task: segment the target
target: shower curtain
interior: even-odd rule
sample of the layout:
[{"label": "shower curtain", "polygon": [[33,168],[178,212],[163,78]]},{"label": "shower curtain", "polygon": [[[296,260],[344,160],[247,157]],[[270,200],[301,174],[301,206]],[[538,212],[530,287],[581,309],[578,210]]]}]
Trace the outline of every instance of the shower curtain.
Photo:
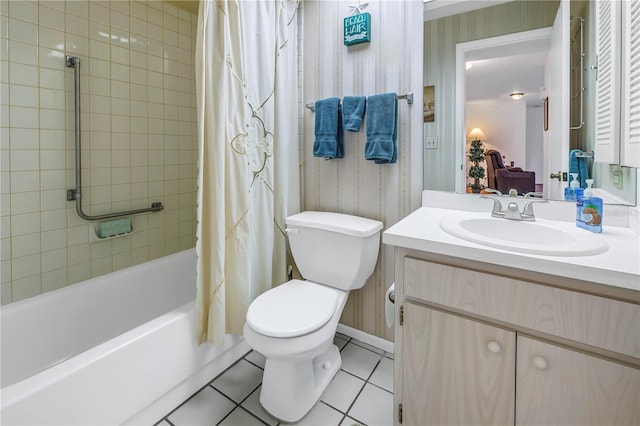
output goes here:
[{"label": "shower curtain", "polygon": [[286,237],[284,224],[286,216],[299,211],[298,131],[297,126],[297,1],[278,0],[272,1],[209,0],[200,2],[196,56],[196,72],[199,152],[197,230],[197,339],[199,343],[210,341],[220,345],[226,333],[241,334],[248,306],[259,294],[286,280]]}]

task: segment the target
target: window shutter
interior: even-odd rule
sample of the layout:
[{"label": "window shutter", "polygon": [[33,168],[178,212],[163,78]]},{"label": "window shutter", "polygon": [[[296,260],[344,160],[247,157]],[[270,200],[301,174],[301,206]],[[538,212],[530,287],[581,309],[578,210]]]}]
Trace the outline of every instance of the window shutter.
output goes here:
[{"label": "window shutter", "polygon": [[623,51],[622,55],[623,65],[623,113],[622,117],[623,135],[621,150],[621,165],[633,167],[640,167],[640,52],[640,0],[633,0],[628,2],[623,2],[622,18],[626,21],[623,25]]},{"label": "window shutter", "polygon": [[596,39],[597,65],[596,90],[596,105],[595,150],[594,161],[612,164],[619,164],[619,115],[620,111],[619,102],[619,70],[615,64],[618,64],[620,28],[619,21],[620,1],[602,0],[596,3],[597,34]]}]

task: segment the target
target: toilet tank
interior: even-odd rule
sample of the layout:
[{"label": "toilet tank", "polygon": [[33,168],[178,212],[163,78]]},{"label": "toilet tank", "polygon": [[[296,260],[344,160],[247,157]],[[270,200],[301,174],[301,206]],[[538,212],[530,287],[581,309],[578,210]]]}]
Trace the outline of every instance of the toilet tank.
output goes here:
[{"label": "toilet tank", "polygon": [[288,217],[286,221],[288,238],[293,256],[302,276],[307,280],[347,291],[363,287],[369,277],[373,272],[377,261],[380,243],[380,232],[383,226],[382,222],[361,217],[340,213],[307,211]]}]

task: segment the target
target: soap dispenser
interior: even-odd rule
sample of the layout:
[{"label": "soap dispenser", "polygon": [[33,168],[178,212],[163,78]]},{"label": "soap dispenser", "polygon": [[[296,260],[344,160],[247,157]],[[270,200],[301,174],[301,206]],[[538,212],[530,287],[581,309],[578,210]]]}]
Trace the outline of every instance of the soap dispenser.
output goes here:
[{"label": "soap dispenser", "polygon": [[578,198],[576,204],[576,225],[581,228],[588,230],[595,233],[602,233],[603,199],[594,196],[594,192],[592,187],[593,183],[593,179],[587,179],[586,182],[588,186],[584,191],[584,195]]},{"label": "soap dispenser", "polygon": [[564,193],[564,199],[570,201],[576,201],[583,196],[584,190],[580,186],[578,179],[578,173],[571,173],[572,180],[570,183],[569,187],[565,188]]}]

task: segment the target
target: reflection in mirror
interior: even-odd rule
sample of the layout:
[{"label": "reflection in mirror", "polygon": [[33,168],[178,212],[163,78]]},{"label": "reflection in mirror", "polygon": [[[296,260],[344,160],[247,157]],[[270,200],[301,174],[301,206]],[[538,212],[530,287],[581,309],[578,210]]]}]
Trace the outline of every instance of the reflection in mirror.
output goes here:
[{"label": "reflection in mirror", "polygon": [[[489,80],[473,83],[470,79],[464,93],[467,97],[464,111],[471,110],[495,124],[468,121],[456,122],[456,90],[460,85],[456,78],[456,48],[458,44],[527,31],[553,28],[560,1],[474,1],[442,2],[453,6],[440,6],[435,2],[425,3],[424,42],[424,86],[434,86],[435,120],[424,124],[424,137],[437,137],[438,143],[424,150],[424,189],[463,192],[469,182],[464,155],[466,136],[473,127],[481,127],[487,136],[486,147],[500,150],[505,164],[536,172],[536,188],[556,186],[555,191],[545,191],[545,196],[561,200],[562,189],[568,183],[550,179],[549,174],[569,171],[569,149],[580,149],[586,153],[594,151],[595,93],[595,13],[594,1],[570,1],[570,15],[584,18],[583,48],[586,55],[571,59],[574,71],[567,92],[580,93],[580,87],[584,87],[582,103],[582,121],[579,114],[580,101],[575,101],[571,109],[576,112],[565,120],[576,128],[576,121],[586,123],[578,129],[565,132],[562,142],[565,146],[559,163],[562,170],[546,170],[539,137],[534,137],[538,142],[529,144],[527,134],[547,124],[547,118],[561,122],[558,115],[559,105],[550,104],[546,118],[544,112],[545,84],[540,82],[541,76],[540,61],[544,63],[547,53],[527,48],[496,55],[491,60],[486,54],[477,56],[488,62],[474,63],[469,71],[481,71],[483,66],[493,66]],[[589,172],[596,182],[596,186],[604,188],[611,196],[606,202],[636,204],[636,169],[599,163],[587,157]],[[491,110],[515,108],[515,104],[526,109],[525,129],[514,129],[513,122],[498,112],[491,118]],[[577,26],[575,17],[567,25],[567,40],[574,38],[578,43]],[[485,92],[500,82],[505,82],[522,73],[521,81],[513,80],[492,94]],[[519,134],[514,143],[517,147],[509,147],[506,134]],[[507,96],[513,92],[524,92],[524,97],[516,102]],[[582,69],[582,85],[575,69]],[[565,100],[568,111],[571,96],[567,93]],[[546,132],[550,144],[558,142]],[[517,63],[519,71],[510,63],[512,59]],[[567,60],[566,73],[570,72]]]}]

